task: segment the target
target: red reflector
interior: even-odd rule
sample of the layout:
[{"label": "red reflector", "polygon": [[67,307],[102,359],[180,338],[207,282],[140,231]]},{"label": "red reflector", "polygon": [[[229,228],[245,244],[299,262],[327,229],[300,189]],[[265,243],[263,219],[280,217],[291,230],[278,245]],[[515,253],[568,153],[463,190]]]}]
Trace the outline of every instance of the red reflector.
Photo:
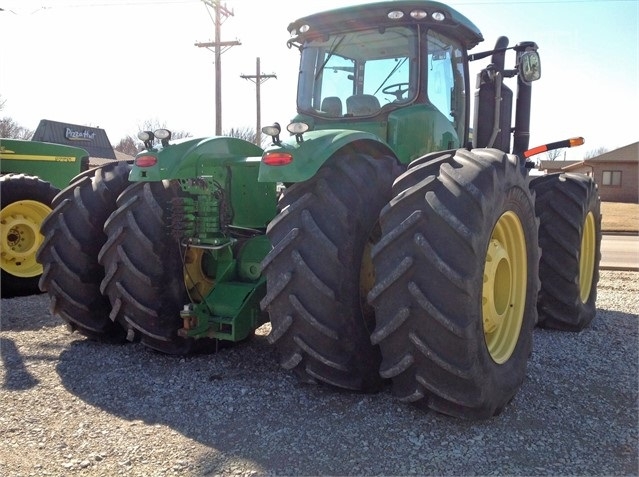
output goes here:
[{"label": "red reflector", "polygon": [[273,166],[278,166],[290,164],[293,160],[293,156],[289,153],[277,152],[267,152],[263,157],[262,162],[268,165]]},{"label": "red reflector", "polygon": [[140,156],[135,159],[135,165],[139,167],[149,167],[153,166],[157,164],[157,158],[154,156],[146,155],[142,155],[144,156]]}]

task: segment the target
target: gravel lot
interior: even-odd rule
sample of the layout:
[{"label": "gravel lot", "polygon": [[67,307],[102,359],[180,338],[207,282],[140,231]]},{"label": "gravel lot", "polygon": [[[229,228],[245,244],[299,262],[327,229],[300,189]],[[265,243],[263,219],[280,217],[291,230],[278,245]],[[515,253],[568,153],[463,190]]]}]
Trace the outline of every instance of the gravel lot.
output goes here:
[{"label": "gravel lot", "polygon": [[341,475],[638,475],[638,347],[639,273],[604,271],[599,285],[598,315],[589,329],[577,334],[536,329],[534,352],[529,363],[528,378],[516,398],[500,416],[484,422],[467,422],[417,410],[394,399],[388,389],[376,395],[341,393],[319,386],[301,385],[277,364],[276,357],[266,340],[267,324],[251,342],[214,355],[178,358],[153,353],[136,344],[118,346],[97,344],[67,331],[59,318],[49,315],[46,295],[2,300],[0,419],[0,476],[72,476]]}]

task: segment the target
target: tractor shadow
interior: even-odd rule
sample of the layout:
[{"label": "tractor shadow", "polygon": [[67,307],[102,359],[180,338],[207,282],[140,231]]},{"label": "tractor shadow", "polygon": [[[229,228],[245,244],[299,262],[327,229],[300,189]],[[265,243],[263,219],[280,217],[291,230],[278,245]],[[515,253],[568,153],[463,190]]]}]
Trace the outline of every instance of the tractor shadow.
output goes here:
[{"label": "tractor shadow", "polygon": [[3,381],[0,389],[11,391],[21,391],[33,388],[38,385],[39,380],[32,375],[28,370],[24,359],[13,340],[8,338],[0,338],[0,354],[3,370]]},{"label": "tractor shadow", "polygon": [[[339,392],[326,387],[299,384],[293,374],[279,367],[276,354],[263,335],[236,347],[211,355],[180,358],[149,352],[140,345],[110,346],[83,340],[73,342],[61,353],[57,371],[66,390],[88,403],[122,419],[167,426],[208,449],[198,453],[195,464],[198,471],[189,475],[230,474],[229,460],[244,460],[268,474],[307,475],[380,475],[449,473],[463,475],[504,473],[541,474],[563,474],[570,468],[577,473],[593,473],[614,449],[634,448],[632,436],[636,418],[638,353],[636,315],[601,310],[590,328],[578,334],[536,329],[535,350],[529,364],[527,378],[519,393],[501,415],[483,422],[467,422],[423,411],[397,401],[388,388],[374,395]],[[596,434],[600,417],[607,415],[618,436],[614,447],[601,445],[600,439],[584,439],[584,435]],[[629,363],[627,376],[612,376],[606,372],[607,360],[622,356]],[[624,472],[637,467],[637,458],[629,454],[622,465],[607,470]],[[401,452],[405,463],[397,468],[397,459],[384,459],[385,455]],[[573,439],[580,447],[555,445],[563,439]],[[477,462],[470,456],[491,455],[487,462]],[[602,358],[594,359],[593,349],[606,350]]]},{"label": "tractor shadow", "polygon": [[[40,293],[22,297],[2,298],[1,304],[0,323],[0,329],[3,331],[35,331],[44,328],[50,328],[59,326],[62,320],[49,312],[49,299],[48,295],[44,293]],[[28,313],[25,313],[25,303],[27,303]]]}]

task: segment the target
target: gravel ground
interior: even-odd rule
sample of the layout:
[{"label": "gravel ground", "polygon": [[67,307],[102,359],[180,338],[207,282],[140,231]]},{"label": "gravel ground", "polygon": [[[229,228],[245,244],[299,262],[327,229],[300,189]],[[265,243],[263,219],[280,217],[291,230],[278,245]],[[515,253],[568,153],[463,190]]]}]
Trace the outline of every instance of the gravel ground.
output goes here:
[{"label": "gravel ground", "polygon": [[467,422],[421,411],[395,400],[388,389],[374,396],[339,392],[319,386],[302,385],[277,365],[276,357],[266,340],[267,324],[251,342],[214,355],[180,358],[159,355],[136,344],[117,346],[99,344],[69,333],[59,319],[48,314],[48,299],[43,295],[2,301],[0,417],[0,476],[77,476],[338,475],[638,475],[638,349],[639,273],[604,271],[599,286],[598,315],[588,329],[578,334],[537,330],[526,383],[502,415],[484,422]]}]

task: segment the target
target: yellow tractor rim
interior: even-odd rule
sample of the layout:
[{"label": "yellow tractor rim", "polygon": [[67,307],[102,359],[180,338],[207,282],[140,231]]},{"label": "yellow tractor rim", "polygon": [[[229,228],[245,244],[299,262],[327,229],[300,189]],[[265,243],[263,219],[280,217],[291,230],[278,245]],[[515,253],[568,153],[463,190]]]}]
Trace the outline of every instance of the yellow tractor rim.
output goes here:
[{"label": "yellow tractor rim", "polygon": [[35,259],[36,252],[44,239],[40,232],[41,223],[51,211],[50,207],[40,202],[29,200],[25,200],[12,203],[3,208],[0,212],[1,238],[1,269],[14,276],[24,278],[30,278],[40,275],[44,268]]},{"label": "yellow tractor rim", "polygon": [[580,296],[582,303],[586,303],[590,297],[594,272],[596,241],[596,231],[594,215],[590,212],[586,217],[584,224],[581,244],[579,268],[580,266],[579,276]]},{"label": "yellow tractor rim", "polygon": [[367,329],[371,334],[375,326],[375,313],[373,307],[367,302],[367,296],[374,286],[376,277],[375,270],[372,258],[372,250],[374,245],[380,240],[381,234],[381,229],[378,221],[373,228],[364,246],[360,268],[359,285],[360,308]]},{"label": "yellow tractor rim", "polygon": [[184,280],[188,295],[192,302],[196,303],[200,303],[204,297],[206,297],[215,284],[215,280],[204,272],[203,265],[204,250],[200,248],[187,247],[185,251],[184,260]]},{"label": "yellow tractor rim", "polygon": [[498,364],[503,364],[510,358],[517,344],[523,322],[527,285],[527,260],[525,235],[519,218],[514,212],[508,211],[501,216],[495,226],[487,249],[484,267],[482,297],[482,319],[485,342],[491,358]]}]

